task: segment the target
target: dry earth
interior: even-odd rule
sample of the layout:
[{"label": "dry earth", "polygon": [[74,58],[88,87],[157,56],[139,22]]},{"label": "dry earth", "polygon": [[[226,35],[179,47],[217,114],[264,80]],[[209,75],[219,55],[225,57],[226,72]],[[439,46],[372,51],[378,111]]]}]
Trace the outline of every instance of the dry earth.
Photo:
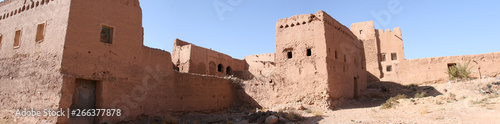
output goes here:
[{"label": "dry earth", "polygon": [[[386,100],[379,100],[371,98],[355,101],[351,101],[339,109],[331,111],[325,111],[322,117],[311,118],[301,123],[323,123],[327,124],[340,123],[361,123],[365,124],[378,123],[401,123],[405,124],[422,123],[448,123],[452,124],[461,123],[470,123],[489,124],[500,123],[500,100],[499,95],[500,89],[500,85],[495,85],[491,82],[499,82],[498,78],[494,79],[487,79],[462,82],[424,85],[416,87],[416,92],[425,91],[429,93],[429,96],[422,98],[410,98],[398,100],[399,104],[393,105],[393,108],[385,109],[381,109],[381,104]],[[406,94],[412,94],[413,89],[403,86],[402,91]],[[491,93],[485,93],[488,86],[490,85]],[[306,114],[303,116],[315,116],[311,114]],[[436,90],[428,91],[432,88]],[[390,94],[394,96],[395,92]],[[404,89],[410,89],[409,91]],[[401,91],[396,93],[402,93]]]}]

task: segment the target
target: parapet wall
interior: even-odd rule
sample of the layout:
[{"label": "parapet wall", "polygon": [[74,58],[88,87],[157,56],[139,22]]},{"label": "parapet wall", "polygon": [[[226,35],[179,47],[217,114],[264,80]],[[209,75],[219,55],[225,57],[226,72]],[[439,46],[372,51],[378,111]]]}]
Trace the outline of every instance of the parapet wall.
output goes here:
[{"label": "parapet wall", "polygon": [[494,53],[491,53],[472,55],[455,56],[426,58],[406,60],[400,62],[398,68],[399,71],[394,75],[387,76],[381,79],[383,81],[392,81],[397,82],[401,84],[410,84],[433,83],[440,83],[449,81],[449,77],[446,72],[448,68],[448,64],[464,64],[469,63],[469,66],[472,72],[471,77],[476,78],[480,78],[480,76],[493,77],[500,77],[500,65],[498,64],[500,61],[500,55],[499,51]]}]

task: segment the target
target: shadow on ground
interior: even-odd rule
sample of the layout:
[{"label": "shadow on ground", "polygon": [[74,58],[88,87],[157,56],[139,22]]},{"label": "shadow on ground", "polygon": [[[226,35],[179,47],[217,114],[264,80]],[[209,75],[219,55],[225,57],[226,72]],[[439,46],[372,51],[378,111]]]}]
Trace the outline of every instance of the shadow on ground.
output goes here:
[{"label": "shadow on ground", "polygon": [[363,92],[363,96],[361,98],[354,100],[349,100],[345,103],[341,105],[338,109],[345,109],[364,108],[375,107],[380,106],[385,103],[387,99],[398,95],[403,94],[407,96],[407,98],[424,97],[434,97],[443,94],[431,86],[420,86],[412,84],[410,85],[402,85],[395,82],[380,81],[376,82],[370,83],[366,90]]}]

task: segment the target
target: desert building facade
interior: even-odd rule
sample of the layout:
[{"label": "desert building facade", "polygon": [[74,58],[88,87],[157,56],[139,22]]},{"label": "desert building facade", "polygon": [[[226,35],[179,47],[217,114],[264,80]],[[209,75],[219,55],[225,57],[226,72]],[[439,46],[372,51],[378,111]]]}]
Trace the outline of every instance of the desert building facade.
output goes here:
[{"label": "desert building facade", "polygon": [[[142,11],[138,0],[6,0],[0,3],[0,115],[9,122],[28,123],[70,123],[74,121],[86,121],[90,123],[114,123],[135,120],[144,117],[165,117],[175,113],[198,112],[210,113],[241,105],[247,105],[272,108],[299,105],[306,105],[327,108],[333,108],[344,100],[359,97],[370,81],[392,81],[404,84],[446,79],[445,70],[449,64],[471,61],[479,67],[475,74],[481,74],[485,76],[499,76],[498,70],[499,53],[494,53],[466,56],[429,58],[409,60],[405,60],[401,31],[398,27],[395,31],[374,30],[373,22],[355,23],[350,29],[340,23],[323,11],[319,11],[314,14],[304,14],[278,20],[276,24],[276,52],[264,54],[246,56],[243,60],[235,59],[225,54],[176,39],[172,53],[143,46]],[[121,116],[80,118],[72,117],[23,117],[15,116],[16,109],[31,108],[36,110],[65,108],[76,109],[83,108],[90,109],[94,108],[119,109],[123,112]]]}]

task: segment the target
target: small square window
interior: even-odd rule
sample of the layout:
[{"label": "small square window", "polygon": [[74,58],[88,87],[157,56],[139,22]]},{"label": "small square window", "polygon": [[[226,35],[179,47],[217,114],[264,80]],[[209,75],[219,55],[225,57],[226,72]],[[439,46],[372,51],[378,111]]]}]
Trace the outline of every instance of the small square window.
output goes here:
[{"label": "small square window", "polygon": [[113,28],[108,26],[102,26],[100,38],[100,41],[106,43],[112,44],[113,38]]},{"label": "small square window", "polygon": [[360,34],[363,34],[363,30],[360,30]]},{"label": "small square window", "polygon": [[335,51],[335,59],[339,58],[338,57],[338,53],[339,52]]},{"label": "small square window", "polygon": [[393,71],[392,70],[392,65],[387,65],[386,67],[386,71],[389,72]]},{"label": "small square window", "polygon": [[41,23],[43,24],[39,24],[37,27],[36,41],[39,42],[43,40],[44,38],[45,24],[46,23]]},{"label": "small square window", "polygon": [[307,56],[311,56],[312,54],[312,50],[311,49],[307,49]]},{"label": "small square window", "polygon": [[391,53],[391,60],[397,60],[397,53]]},{"label": "small square window", "polygon": [[381,53],[380,56],[380,58],[382,62],[386,61],[386,53]]},{"label": "small square window", "polygon": [[18,48],[20,46],[21,34],[21,30],[17,30],[15,33],[14,44],[13,43],[14,48]]},{"label": "small square window", "polygon": [[290,59],[293,57],[292,52],[293,51],[289,51],[288,53],[287,51],[287,58]]}]

